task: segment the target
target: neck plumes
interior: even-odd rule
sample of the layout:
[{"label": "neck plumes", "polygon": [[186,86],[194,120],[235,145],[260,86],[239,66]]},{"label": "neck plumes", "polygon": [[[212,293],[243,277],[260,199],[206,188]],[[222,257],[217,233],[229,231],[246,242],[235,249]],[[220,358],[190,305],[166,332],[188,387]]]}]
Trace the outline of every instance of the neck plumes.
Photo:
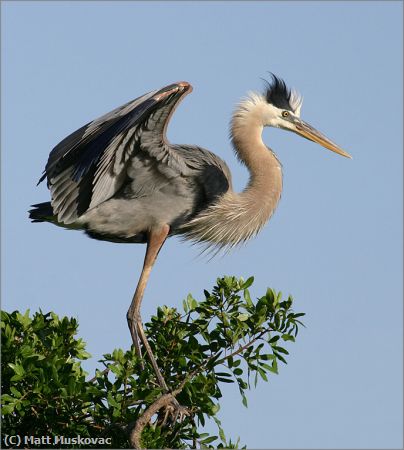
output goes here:
[{"label": "neck plumes", "polygon": [[237,193],[231,188],[213,204],[192,220],[187,227],[186,237],[205,243],[209,246],[220,249],[226,247],[230,248],[244,242],[257,234],[270,218],[279,201],[282,189],[282,176],[281,165],[272,151],[266,147],[262,140],[264,99],[254,95],[239,105],[233,116],[231,126],[231,138],[234,149],[239,160],[246,165],[250,173],[250,178],[246,187],[241,193]]}]

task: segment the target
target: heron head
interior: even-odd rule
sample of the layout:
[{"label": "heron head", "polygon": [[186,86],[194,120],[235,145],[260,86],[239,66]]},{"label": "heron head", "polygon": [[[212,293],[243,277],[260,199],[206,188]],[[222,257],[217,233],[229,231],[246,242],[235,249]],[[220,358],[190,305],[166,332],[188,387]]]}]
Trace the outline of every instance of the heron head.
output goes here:
[{"label": "heron head", "polygon": [[352,157],[337,145],[317,130],[300,118],[300,113],[303,99],[297,92],[288,88],[283,80],[271,74],[272,78],[271,82],[267,82],[266,89],[263,96],[266,102],[264,116],[264,126],[271,126],[294,132],[295,133],[343,156],[350,158]]}]

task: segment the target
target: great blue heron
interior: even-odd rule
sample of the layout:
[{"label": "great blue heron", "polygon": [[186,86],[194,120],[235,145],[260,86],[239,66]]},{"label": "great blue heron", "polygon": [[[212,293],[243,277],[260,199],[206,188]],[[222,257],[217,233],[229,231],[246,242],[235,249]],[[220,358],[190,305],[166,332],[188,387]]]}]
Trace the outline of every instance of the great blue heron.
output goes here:
[{"label": "great blue heron", "polygon": [[146,349],[161,386],[167,390],[165,382],[157,366],[143,330],[140,308],[147,281],[156,258],[167,237],[177,235],[219,249],[240,244],[258,233],[271,216],[278,203],[282,188],[281,165],[274,153],[263,142],[261,136],[264,126],[272,126],[294,132],[346,157],[351,156],[300,118],[302,99],[297,93],[288,89],[283,80],[273,75],[263,94],[252,93],[238,105],[231,122],[231,140],[237,157],[250,170],[250,180],[244,191],[237,193],[232,188],[231,175],[226,163],[216,155],[198,146],[170,144],[166,138],[166,130],[169,120],[177,105],[193,89],[188,82],[178,82],[146,94],[89,123],[62,140],[51,152],[40,182],[46,178],[51,194],[51,201],[34,205],[29,217],[35,222],[47,221],[68,228],[84,230],[91,238],[114,242],[147,244],[143,268],[127,315],[127,319],[133,342],[140,357],[140,340]]}]

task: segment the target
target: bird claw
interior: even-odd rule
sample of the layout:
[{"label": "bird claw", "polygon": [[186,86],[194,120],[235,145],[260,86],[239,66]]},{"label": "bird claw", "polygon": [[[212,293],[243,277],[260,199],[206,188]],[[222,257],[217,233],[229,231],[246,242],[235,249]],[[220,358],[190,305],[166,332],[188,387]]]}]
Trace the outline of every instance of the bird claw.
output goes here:
[{"label": "bird claw", "polygon": [[191,415],[191,414],[187,407],[181,406],[177,400],[173,397],[172,401],[165,408],[164,418],[162,422],[162,427],[166,424],[168,420],[173,424],[177,422],[181,422],[187,417]]}]

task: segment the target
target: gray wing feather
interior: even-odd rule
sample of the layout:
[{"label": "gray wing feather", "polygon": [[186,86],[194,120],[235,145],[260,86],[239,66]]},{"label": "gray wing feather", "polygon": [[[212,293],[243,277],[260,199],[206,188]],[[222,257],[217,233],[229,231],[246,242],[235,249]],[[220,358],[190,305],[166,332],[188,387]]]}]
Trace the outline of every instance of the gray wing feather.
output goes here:
[{"label": "gray wing feather", "polygon": [[128,103],[95,120],[68,136],[52,150],[43,176],[40,181],[47,177],[52,199],[52,207],[60,222],[67,224],[75,221],[80,215],[115,195],[124,184],[131,161],[137,157],[153,159],[155,167],[166,177],[171,178],[187,172],[187,167],[178,155],[167,145],[164,134],[167,122],[175,106],[187,92],[182,90],[169,95],[162,95],[177,85],[171,85],[160,90],[151,92]]},{"label": "gray wing feather", "polygon": [[93,208],[102,202],[111,197],[119,190],[125,178],[125,174],[123,169],[131,155],[131,150],[134,146],[135,141],[134,136],[136,130],[130,130],[125,134],[116,136],[111,142],[105,150],[102,155],[96,170],[93,181],[93,191],[89,208]]}]

